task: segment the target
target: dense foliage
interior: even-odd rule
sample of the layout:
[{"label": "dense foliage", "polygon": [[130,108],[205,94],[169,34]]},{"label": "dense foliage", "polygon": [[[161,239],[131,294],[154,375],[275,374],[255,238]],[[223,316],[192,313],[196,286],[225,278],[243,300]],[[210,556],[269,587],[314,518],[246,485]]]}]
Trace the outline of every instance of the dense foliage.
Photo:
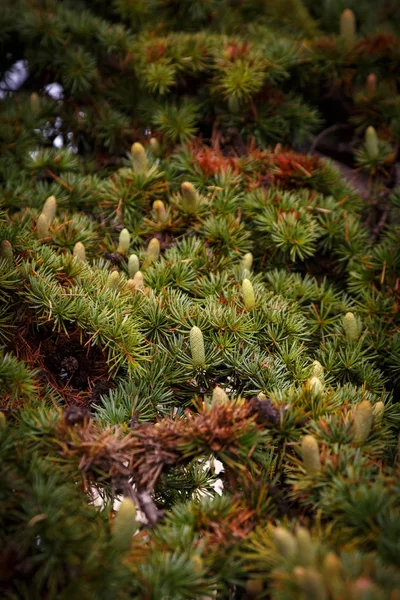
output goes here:
[{"label": "dense foliage", "polygon": [[[4,599],[133,598],[153,600],[258,598],[327,600],[398,599],[400,592],[400,479],[399,474],[400,388],[400,193],[391,187],[400,132],[398,82],[400,48],[390,2],[382,2],[373,26],[367,0],[354,5],[361,37],[354,37],[351,12],[342,17],[341,35],[335,35],[342,11],[328,3],[304,2],[129,0],[78,2],[9,0],[0,18],[0,68],[4,93],[0,101],[0,590]],[[346,142],[353,160],[369,177],[369,198],[361,198],[328,161],[303,151],[312,134],[339,124],[350,131]]]}]

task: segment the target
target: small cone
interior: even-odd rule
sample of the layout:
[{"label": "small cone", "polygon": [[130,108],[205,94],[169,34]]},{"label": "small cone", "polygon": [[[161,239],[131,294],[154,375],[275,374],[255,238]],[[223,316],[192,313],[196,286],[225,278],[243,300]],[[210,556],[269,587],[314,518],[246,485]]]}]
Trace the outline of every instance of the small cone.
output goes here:
[{"label": "small cone", "polygon": [[316,439],[311,435],[307,435],[303,437],[301,446],[301,450],[303,461],[303,465],[308,475],[312,475],[318,473],[321,469],[321,465],[319,449],[318,443]]},{"label": "small cone", "polygon": [[340,33],[343,38],[343,42],[344,50],[347,52],[351,51],[355,43],[356,28],[355,17],[354,12],[350,9],[345,9],[342,13],[340,23]]},{"label": "small cone", "polygon": [[52,223],[55,217],[57,208],[57,202],[55,196],[51,196],[46,199],[46,200],[43,206],[42,212],[47,218],[49,225]]},{"label": "small cone", "polygon": [[302,564],[307,565],[311,565],[314,563],[315,555],[315,548],[311,536],[309,532],[306,528],[302,527],[298,527],[296,531],[296,536],[298,547],[298,553],[301,560]]},{"label": "small cone", "polygon": [[248,271],[249,272],[251,272],[252,267],[253,263],[253,257],[252,253],[249,252],[244,255],[241,262],[242,268]]},{"label": "small cone", "polygon": [[250,310],[255,306],[255,298],[253,285],[249,279],[244,279],[242,285],[242,291],[244,304],[247,309]]},{"label": "small cone", "polygon": [[133,168],[134,172],[139,174],[148,171],[148,166],[147,159],[145,150],[142,144],[136,141],[131,148]]},{"label": "small cone", "polygon": [[128,552],[132,541],[133,536],[137,529],[136,514],[136,509],[134,504],[130,498],[124,498],[120,506],[114,521],[114,527],[112,532],[113,544],[116,549],[121,552]]},{"label": "small cone", "polygon": [[129,278],[133,278],[135,274],[139,271],[140,266],[139,264],[139,260],[136,254],[132,254],[129,258],[128,263],[128,272]]},{"label": "small cone", "polygon": [[307,568],[302,571],[297,573],[296,579],[298,583],[303,590],[304,596],[308,600],[328,600],[328,595],[323,578],[316,570],[311,568]]},{"label": "small cone", "polygon": [[80,262],[85,263],[86,261],[86,255],[85,248],[82,242],[78,242],[74,245],[73,252],[73,256],[79,260]]},{"label": "small cone", "polygon": [[385,407],[384,403],[382,401],[378,401],[373,407],[373,416],[375,421],[379,422],[382,418],[384,413]]},{"label": "small cone", "polygon": [[320,379],[316,376],[312,376],[307,382],[306,386],[309,391],[312,398],[316,398],[320,397],[323,393],[324,391],[324,386]]},{"label": "small cone", "polygon": [[318,377],[323,384],[324,381],[324,369],[320,362],[318,360],[314,360],[312,364],[312,376]]},{"label": "small cone", "polygon": [[204,341],[202,332],[198,326],[193,326],[190,332],[190,343],[192,359],[192,363],[194,367],[205,367],[205,354]]},{"label": "small cone", "polygon": [[340,559],[335,553],[331,552],[326,555],[324,562],[324,572],[328,581],[331,580],[336,579],[341,576],[342,570],[342,564]]},{"label": "small cone", "polygon": [[120,282],[120,275],[118,271],[112,271],[108,276],[106,284],[106,287],[113,290],[117,290],[118,287]]},{"label": "small cone", "polygon": [[161,147],[159,142],[156,137],[151,137],[149,143],[150,150],[153,155],[153,156],[157,157],[160,155],[161,151]]},{"label": "small cone", "polygon": [[141,271],[138,271],[133,278],[134,288],[135,290],[139,290],[143,289],[144,285],[144,279],[143,275]]},{"label": "small cone", "polygon": [[359,330],[357,322],[355,317],[352,312],[347,312],[343,319],[343,327],[345,332],[346,338],[349,342],[354,342],[358,340],[359,334]]},{"label": "small cone", "polygon": [[13,261],[13,252],[11,243],[7,240],[3,240],[1,243],[0,248],[0,259],[4,260],[8,265],[12,265]]},{"label": "small cone", "polygon": [[160,200],[156,200],[153,204],[153,209],[155,213],[158,222],[161,223],[165,223],[167,220],[167,214],[166,209],[164,203]]},{"label": "small cone", "polygon": [[41,213],[38,219],[37,224],[37,237],[40,239],[46,238],[49,234],[49,223],[47,218],[45,214]]},{"label": "small cone", "polygon": [[182,205],[186,213],[191,214],[196,213],[198,206],[198,195],[193,185],[189,182],[185,182],[181,184],[182,201]]},{"label": "small cone", "polygon": [[160,253],[160,243],[158,239],[156,238],[152,238],[149,243],[147,249],[147,253],[148,261],[151,262],[155,262],[159,259]]},{"label": "small cone", "polygon": [[117,250],[118,253],[122,255],[126,255],[128,253],[130,245],[130,241],[131,237],[129,231],[125,228],[120,232],[119,239],[119,244]]},{"label": "small cone", "polygon": [[285,558],[290,560],[295,556],[298,550],[297,542],[293,534],[286,529],[282,527],[275,527],[273,531],[273,539],[280,554]]},{"label": "small cone", "polygon": [[365,136],[365,144],[368,155],[371,160],[377,159],[379,154],[379,150],[378,139],[376,131],[374,127],[369,126],[366,131]]},{"label": "small cone", "polygon": [[373,412],[371,404],[368,400],[364,400],[359,404],[357,405],[353,421],[354,435],[353,439],[356,444],[363,444],[367,439],[370,433],[372,425],[373,419]]}]

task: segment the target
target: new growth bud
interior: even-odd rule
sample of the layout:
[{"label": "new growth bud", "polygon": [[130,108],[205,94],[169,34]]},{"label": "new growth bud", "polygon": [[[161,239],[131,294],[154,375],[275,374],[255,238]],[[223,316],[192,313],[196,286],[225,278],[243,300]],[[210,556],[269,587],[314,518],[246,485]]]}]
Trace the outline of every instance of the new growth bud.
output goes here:
[{"label": "new growth bud", "polygon": [[308,475],[313,475],[317,473],[321,470],[321,465],[319,448],[317,440],[311,435],[307,435],[303,437],[301,448],[301,452],[303,461],[303,465]]},{"label": "new growth bud", "polygon": [[139,174],[148,171],[148,164],[145,150],[142,144],[136,141],[131,148],[133,168],[134,172]]},{"label": "new growth bud", "polygon": [[167,220],[167,214],[166,209],[164,203],[160,200],[156,200],[153,204],[153,209],[156,216],[157,222],[161,223],[165,223]]},{"label": "new growth bud", "polygon": [[129,231],[125,228],[120,232],[119,239],[119,244],[117,250],[118,253],[122,255],[126,255],[128,253],[130,245],[130,241],[131,237]]},{"label": "new growth bud", "polygon": [[250,280],[248,279],[244,279],[242,285],[242,291],[244,304],[246,308],[246,309],[251,310],[255,305],[255,298],[253,286]]},{"label": "new growth bud", "polygon": [[156,238],[152,238],[149,243],[147,249],[147,254],[148,260],[150,263],[155,262],[157,261],[160,255],[160,243],[158,239]]},{"label": "new growth bud", "polygon": [[190,343],[192,359],[192,363],[194,367],[205,367],[205,352],[203,336],[202,332],[198,326],[193,326],[190,332]]},{"label": "new growth bud", "polygon": [[131,254],[128,260],[128,274],[129,278],[133,278],[137,272],[138,272],[140,267],[139,263],[139,259],[136,254]]},{"label": "new growth bud", "polygon": [[355,43],[356,26],[355,21],[355,15],[351,9],[346,9],[341,13],[340,26],[340,33],[343,39],[343,46],[345,51],[347,52],[351,51]]},{"label": "new growth bud", "polygon": [[112,532],[113,544],[116,549],[121,552],[127,552],[129,551],[133,536],[137,529],[136,514],[136,507],[130,498],[124,498],[115,517],[114,523],[114,527]]},{"label": "new growth bud", "polygon": [[13,252],[11,243],[7,240],[3,240],[1,243],[0,250],[0,259],[4,260],[8,265],[11,265],[13,261]]},{"label": "new growth bud", "polygon": [[296,555],[298,548],[296,539],[291,532],[286,529],[282,527],[275,527],[273,531],[273,539],[277,548],[278,552],[285,558],[290,560]]},{"label": "new growth bud", "polygon": [[343,327],[345,332],[346,338],[349,342],[354,342],[358,339],[359,335],[359,329],[357,321],[353,313],[349,311],[343,318]]},{"label": "new growth bud", "polygon": [[161,147],[159,142],[156,137],[151,137],[149,143],[149,147],[152,154],[156,157],[157,157],[160,155],[161,151]]},{"label": "new growth bud", "polygon": [[112,271],[108,276],[106,284],[106,287],[110,289],[115,290],[118,288],[120,281],[120,275],[118,271]]},{"label": "new growth bud", "polygon": [[375,128],[371,126],[369,126],[366,131],[365,136],[365,144],[368,155],[371,160],[374,160],[378,158],[379,152],[378,137]]},{"label": "new growth bud", "polygon": [[46,200],[43,206],[42,212],[46,217],[50,226],[51,222],[52,223],[55,217],[57,208],[57,202],[55,196],[51,196],[46,199]]},{"label": "new growth bud", "polygon": [[227,401],[228,397],[226,393],[221,387],[217,386],[216,386],[213,391],[212,396],[212,402],[215,403],[223,403]]},{"label": "new growth bud", "polygon": [[86,262],[86,255],[85,248],[82,242],[78,242],[74,245],[73,252],[73,256],[83,263]]},{"label": "new growth bud", "polygon": [[372,425],[373,419],[373,412],[371,404],[367,399],[358,404],[354,414],[353,429],[354,427],[354,435],[353,439],[356,444],[363,444],[367,439],[370,433]]},{"label": "new growth bud", "polygon": [[49,234],[49,223],[47,218],[45,214],[41,213],[38,219],[37,224],[37,237],[40,239],[46,238]]},{"label": "new growth bud", "polygon": [[189,182],[185,182],[181,184],[182,202],[182,206],[185,212],[189,214],[193,214],[197,211],[198,205],[198,195],[193,185]]},{"label": "new growth bud", "polygon": [[253,256],[251,252],[247,253],[242,257],[241,264],[243,270],[247,270],[249,272],[251,271],[253,263]]}]

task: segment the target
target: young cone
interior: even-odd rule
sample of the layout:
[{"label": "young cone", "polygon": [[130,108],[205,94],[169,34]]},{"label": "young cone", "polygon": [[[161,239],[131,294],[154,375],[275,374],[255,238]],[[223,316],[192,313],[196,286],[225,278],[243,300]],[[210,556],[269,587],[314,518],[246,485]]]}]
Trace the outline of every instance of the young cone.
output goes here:
[{"label": "young cone", "polygon": [[112,271],[108,276],[106,284],[106,287],[110,289],[115,290],[118,288],[120,281],[120,275],[118,271]]},{"label": "young cone", "polygon": [[47,219],[50,225],[53,221],[55,217],[57,208],[57,202],[55,196],[51,196],[46,199],[46,200],[43,206],[42,213],[43,214],[45,215]]},{"label": "young cone", "polygon": [[152,154],[156,157],[160,156],[161,151],[161,147],[159,142],[156,137],[151,137],[149,143],[149,147]]},{"label": "young cone", "polygon": [[41,213],[38,219],[37,224],[37,237],[40,239],[46,238],[49,234],[49,224],[48,219],[45,214]]},{"label": "young cone", "polygon": [[136,141],[132,146],[131,150],[133,167],[134,172],[139,174],[148,171],[148,166],[147,159],[145,150],[142,144]]},{"label": "young cone", "polygon": [[248,279],[244,279],[242,285],[242,291],[244,304],[247,309],[250,310],[255,306],[255,298],[253,286],[250,280]]},{"label": "young cone", "polygon": [[34,116],[38,115],[40,111],[40,99],[39,95],[35,92],[33,92],[30,97],[30,103],[31,111]]},{"label": "young cone", "polygon": [[212,402],[215,403],[223,403],[227,401],[228,397],[226,393],[221,387],[217,386],[216,386],[213,391],[212,398]]},{"label": "young cone", "polygon": [[304,592],[304,597],[308,600],[328,600],[328,594],[322,576],[314,569],[309,568],[303,569],[301,567],[297,567],[294,573],[297,582]]},{"label": "young cone", "polygon": [[198,195],[193,185],[189,182],[183,182],[181,186],[182,198],[182,206],[185,212],[189,214],[193,214],[196,213],[198,206]]},{"label": "young cone", "polygon": [[378,158],[379,152],[378,137],[375,128],[371,126],[369,126],[366,131],[365,136],[365,144],[368,155],[371,160],[374,160]]},{"label": "young cone", "polygon": [[345,51],[347,52],[351,51],[355,43],[356,26],[355,23],[355,15],[351,9],[346,9],[341,13],[340,26],[340,33],[343,39],[343,46]]},{"label": "young cone", "polygon": [[205,367],[205,354],[204,341],[202,332],[198,326],[193,326],[190,332],[190,343],[192,359],[192,363],[194,367]]},{"label": "young cone", "polygon": [[86,254],[84,245],[80,242],[78,242],[74,245],[73,252],[73,256],[83,263],[86,262]]},{"label": "young cone", "polygon": [[128,274],[129,278],[133,278],[140,268],[139,259],[136,254],[131,254],[128,260]]},{"label": "young cone", "polygon": [[134,289],[136,290],[140,290],[143,289],[144,285],[144,279],[143,275],[141,271],[137,271],[133,278]]},{"label": "young cone", "polygon": [[367,439],[370,433],[372,425],[373,419],[373,412],[371,404],[367,399],[358,404],[355,411],[353,425],[354,431],[354,435],[353,439],[356,444],[363,444]]},{"label": "young cone", "polygon": [[373,407],[373,416],[375,421],[379,422],[382,418],[384,413],[385,407],[384,403],[382,401],[378,401]]},{"label": "young cone", "polygon": [[121,552],[128,552],[132,541],[133,536],[137,529],[136,514],[136,509],[134,504],[130,498],[124,498],[120,506],[114,521],[114,527],[112,532],[113,544],[116,549]]},{"label": "young cone", "polygon": [[371,97],[372,96],[376,93],[377,83],[377,79],[375,74],[372,73],[368,75],[366,83],[366,90],[367,96]]},{"label": "young cone", "polygon": [[285,558],[289,560],[293,558],[296,554],[298,550],[298,547],[296,539],[291,532],[286,529],[282,527],[275,527],[273,531],[273,539],[277,548],[278,552]]},{"label": "young cone", "polygon": [[120,232],[119,239],[119,244],[117,250],[118,253],[122,255],[126,255],[127,254],[129,250],[130,242],[131,237],[129,231],[125,228]]},{"label": "young cone", "polygon": [[0,247],[0,259],[5,260],[8,265],[11,265],[13,261],[13,252],[11,243],[7,240],[3,240]]},{"label": "young cone", "polygon": [[167,220],[167,214],[166,209],[164,203],[160,200],[156,200],[153,204],[153,209],[156,215],[157,221],[157,222],[161,223],[165,223]]},{"label": "young cone", "polygon": [[318,360],[314,360],[312,364],[312,376],[317,377],[318,377],[323,384],[324,381],[324,369],[320,362]]},{"label": "young cone", "polygon": [[158,239],[156,238],[152,238],[149,243],[147,249],[147,254],[148,260],[150,263],[155,262],[159,259],[160,253],[160,243]]},{"label": "young cone", "polygon": [[242,269],[246,270],[249,272],[251,271],[253,263],[253,257],[252,253],[248,252],[242,258],[241,263]]},{"label": "young cone", "polygon": [[301,446],[301,450],[303,461],[303,465],[308,475],[313,475],[317,473],[321,470],[321,465],[319,449],[317,440],[311,435],[307,435],[303,437]]},{"label": "young cone", "polygon": [[359,330],[357,322],[355,317],[352,312],[348,312],[343,318],[343,326],[345,333],[346,338],[349,342],[353,342],[357,341],[359,334]]}]

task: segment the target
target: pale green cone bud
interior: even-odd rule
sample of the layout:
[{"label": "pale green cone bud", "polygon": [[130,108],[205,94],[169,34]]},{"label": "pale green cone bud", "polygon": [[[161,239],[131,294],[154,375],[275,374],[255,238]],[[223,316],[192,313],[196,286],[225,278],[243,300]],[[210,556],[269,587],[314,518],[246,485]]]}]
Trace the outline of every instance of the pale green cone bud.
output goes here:
[{"label": "pale green cone bud", "polygon": [[275,527],[273,531],[273,539],[277,548],[278,552],[285,558],[289,560],[293,558],[297,554],[298,548],[296,539],[291,532],[286,529],[282,527]]},{"label": "pale green cone bud", "polygon": [[131,237],[129,231],[125,228],[120,232],[119,239],[119,244],[116,252],[122,255],[126,255],[127,254],[129,250]]},{"label": "pale green cone bud", "polygon": [[228,396],[224,390],[220,387],[216,386],[213,391],[212,396],[212,402],[215,403],[223,403],[227,401],[228,401]]},{"label": "pale green cone bud", "polygon": [[314,360],[312,364],[312,376],[317,377],[318,377],[323,384],[324,381],[324,369],[320,362],[318,360]]},{"label": "pale green cone bud", "polygon": [[373,419],[373,412],[371,404],[367,399],[358,404],[354,414],[353,426],[354,430],[354,434],[353,439],[355,443],[359,444],[363,444],[367,439],[370,433],[372,425]]},{"label": "pale green cone bud", "polygon": [[252,268],[253,262],[253,257],[252,253],[248,252],[243,257],[241,263],[243,269],[245,269],[250,272]]},{"label": "pale green cone bud", "polygon": [[37,237],[40,239],[46,238],[49,234],[49,223],[47,218],[45,214],[41,213],[38,219],[37,224]]},{"label": "pale green cone bud", "polygon": [[197,192],[194,187],[190,182],[183,182],[181,186],[182,200],[182,205],[185,212],[189,214],[193,214],[197,211],[198,205],[198,196]]},{"label": "pale green cone bud", "polygon": [[136,514],[136,508],[133,502],[130,498],[124,498],[115,517],[113,530],[112,533],[113,544],[116,549],[121,552],[128,552],[132,543],[132,539],[137,529]]},{"label": "pale green cone bud", "polygon": [[373,414],[374,420],[378,422],[382,419],[384,413],[385,407],[384,403],[382,401],[378,401],[373,407]]},{"label": "pale green cone bud", "polygon": [[157,222],[161,223],[165,223],[167,220],[167,214],[166,209],[164,203],[160,200],[156,200],[153,204],[153,209],[156,216]]},{"label": "pale green cone bud", "polygon": [[324,390],[324,386],[320,379],[316,376],[312,376],[307,382],[306,386],[310,393],[313,398],[317,398],[323,394]]},{"label": "pale green cone bud", "polygon": [[38,115],[40,111],[40,99],[39,95],[35,92],[33,92],[30,97],[30,103],[31,111],[33,115]]},{"label": "pale green cone bud", "polygon": [[251,272],[247,269],[243,269],[242,274],[242,280],[245,279],[249,279],[250,275],[251,277]]},{"label": "pale green cone bud", "polygon": [[311,565],[314,563],[315,555],[315,548],[310,534],[308,530],[303,527],[299,527],[296,531],[296,536],[298,548],[298,555],[301,562],[305,565]]},{"label": "pale green cone bud", "polygon": [[190,343],[192,359],[192,363],[194,367],[205,367],[205,354],[204,341],[202,332],[198,326],[193,326],[190,332]]},{"label": "pale green cone bud", "polygon": [[7,424],[7,422],[6,417],[4,413],[0,411],[0,430],[4,430],[6,428]]},{"label": "pale green cone bud", "polygon": [[158,239],[156,238],[152,238],[149,243],[147,249],[147,253],[148,261],[151,262],[155,262],[159,259],[160,253],[160,243]]},{"label": "pale green cone bud", "polygon": [[340,26],[340,33],[343,38],[343,43],[344,49],[347,53],[352,49],[355,43],[356,30],[355,15],[351,9],[346,9],[341,13]]},{"label": "pale green cone bud", "polygon": [[372,73],[368,75],[366,83],[366,90],[367,96],[371,97],[371,96],[375,95],[377,87],[377,79],[375,74]]},{"label": "pale green cone bud", "polygon": [[43,206],[42,212],[47,218],[49,225],[52,223],[56,215],[57,206],[57,202],[55,196],[51,196],[46,199],[46,200]]},{"label": "pale green cone bud", "polygon": [[255,305],[255,298],[253,286],[250,280],[248,279],[244,279],[242,283],[242,291],[244,304],[246,308],[246,309],[251,310]]},{"label": "pale green cone bud", "polygon": [[350,342],[354,342],[358,339],[359,335],[359,327],[356,318],[352,312],[348,312],[343,318],[343,326],[347,340]]},{"label": "pale green cone bud", "polygon": [[301,447],[301,451],[303,462],[304,468],[309,475],[313,475],[321,471],[321,464],[319,448],[317,440],[311,435],[307,435],[303,437]]},{"label": "pale green cone bud", "polygon": [[120,281],[120,275],[118,271],[112,271],[108,276],[106,284],[106,287],[110,289],[115,290],[118,288]]},{"label": "pale green cone bud", "polygon": [[366,129],[365,136],[365,144],[366,148],[369,158],[373,160],[378,158],[379,152],[378,137],[375,128],[370,126]]},{"label": "pale green cone bud", "polygon": [[143,289],[144,285],[144,279],[143,275],[141,271],[137,271],[139,272],[136,272],[133,278],[134,288],[135,290],[139,290]]},{"label": "pale green cone bud", "polygon": [[142,144],[136,141],[131,148],[132,157],[133,169],[135,173],[143,173],[148,170],[148,166],[146,154],[145,150]]},{"label": "pale green cone bud", "polygon": [[301,567],[296,567],[293,572],[297,582],[304,592],[304,597],[308,600],[328,600],[328,593],[322,576],[315,569],[309,568],[304,569]]},{"label": "pale green cone bud", "polygon": [[86,261],[86,253],[85,248],[82,242],[78,242],[74,245],[73,252],[73,256],[79,260],[80,262],[85,263]]},{"label": "pale green cone bud", "polygon": [[139,271],[140,266],[139,263],[139,259],[136,254],[131,254],[128,261],[128,272],[129,278],[133,278],[135,274]]},{"label": "pale green cone bud", "polygon": [[12,265],[13,259],[13,252],[11,243],[7,240],[3,240],[1,243],[0,250],[0,259],[5,260],[8,265]]},{"label": "pale green cone bud", "polygon": [[151,137],[149,143],[150,150],[153,155],[153,156],[157,157],[160,155],[161,151],[161,147],[159,142],[156,137]]}]

